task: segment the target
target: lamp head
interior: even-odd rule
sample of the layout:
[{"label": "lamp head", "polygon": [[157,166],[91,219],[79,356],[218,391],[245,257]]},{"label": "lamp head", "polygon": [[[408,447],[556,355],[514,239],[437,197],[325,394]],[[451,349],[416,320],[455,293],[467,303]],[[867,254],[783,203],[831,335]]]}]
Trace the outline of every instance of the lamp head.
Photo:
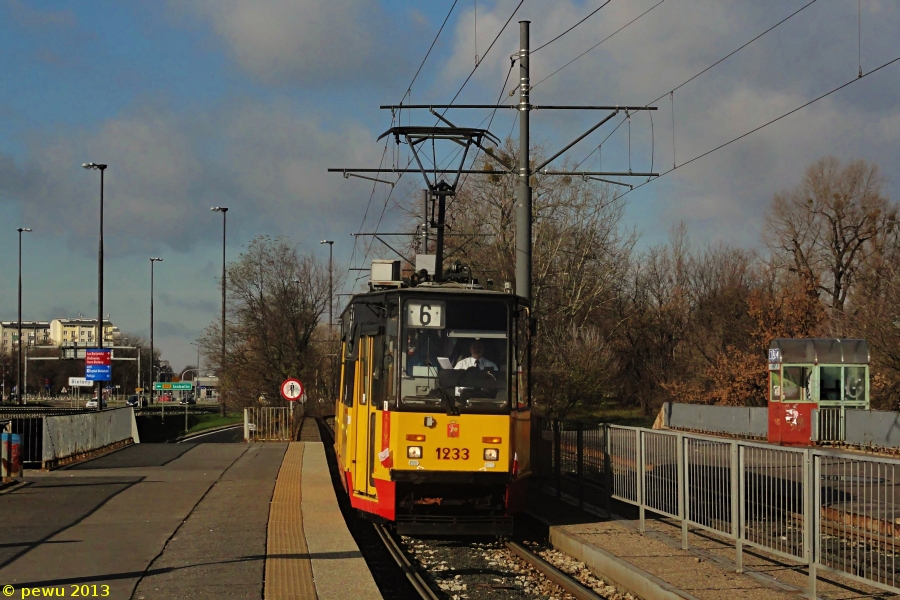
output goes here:
[{"label": "lamp head", "polygon": [[92,162],[88,163],[83,163],[82,167],[89,170],[103,170],[107,168],[107,164],[100,164]]},{"label": "lamp head", "polygon": [[163,261],[163,259],[159,257],[151,257],[150,260],[152,262],[159,262]]},{"label": "lamp head", "polygon": [[321,243],[319,244],[327,244],[331,245],[335,242],[332,240],[323,240],[319,242]]},{"label": "lamp head", "polygon": [[228,207],[220,207],[216,206],[218,207],[213,207],[212,206],[211,211],[224,213],[228,211]]},{"label": "lamp head", "polygon": [[19,233],[28,232],[32,232],[32,229],[30,228],[23,228],[19,227],[21,228],[17,228],[17,230]]}]

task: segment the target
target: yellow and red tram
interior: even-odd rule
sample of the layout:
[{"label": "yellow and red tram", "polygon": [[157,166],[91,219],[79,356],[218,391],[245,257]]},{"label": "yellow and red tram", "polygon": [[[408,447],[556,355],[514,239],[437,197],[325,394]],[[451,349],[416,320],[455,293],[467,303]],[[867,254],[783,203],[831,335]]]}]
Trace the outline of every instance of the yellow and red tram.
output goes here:
[{"label": "yellow and red tram", "polygon": [[344,486],[353,507],[376,520],[394,522],[399,533],[509,535],[512,531],[512,515],[524,507],[525,481],[530,472],[529,311],[522,299],[512,294],[481,289],[471,284],[427,282],[414,287],[399,283],[353,296],[341,316],[342,351],[341,386],[335,409],[335,448]]}]

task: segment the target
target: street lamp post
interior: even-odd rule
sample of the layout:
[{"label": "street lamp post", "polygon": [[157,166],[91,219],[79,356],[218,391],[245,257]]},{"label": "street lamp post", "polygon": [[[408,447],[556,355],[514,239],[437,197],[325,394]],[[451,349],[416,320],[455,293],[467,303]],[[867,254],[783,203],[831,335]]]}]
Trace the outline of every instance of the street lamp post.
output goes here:
[{"label": "street lamp post", "polygon": [[23,228],[16,228],[19,234],[18,255],[18,321],[17,340],[18,344],[17,353],[17,379],[16,388],[18,400],[18,404],[23,404],[24,395],[22,392],[22,353],[23,349],[22,344],[22,233],[27,232],[32,232],[32,228]]},{"label": "street lamp post", "polygon": [[222,213],[223,217],[222,274],[221,282],[222,288],[221,327],[221,359],[219,373],[219,387],[221,407],[221,416],[226,416],[226,409],[225,396],[223,392],[224,371],[226,358],[226,256],[225,252],[226,248],[226,237],[227,207],[212,207],[210,211]]},{"label": "street lamp post", "polygon": [[[153,366],[155,361],[154,346],[154,268],[155,262],[160,262],[164,259],[157,257],[150,257],[151,267],[150,305],[150,334],[151,372],[151,376],[153,372]],[[150,404],[153,405],[154,388],[153,381],[151,381],[150,392]]]},{"label": "street lamp post", "polygon": [[200,361],[200,345],[199,341],[197,342],[192,342],[189,344],[197,347],[197,358],[196,371],[194,381],[195,399],[198,403],[200,400],[200,391],[199,382],[196,380],[201,376]]},{"label": "street lamp post", "polygon": [[[329,325],[328,329],[329,337],[329,349],[333,342],[333,244],[334,240],[321,240],[320,244],[329,244]],[[331,390],[329,390],[333,401],[335,393],[334,387],[336,376],[333,358],[331,364]]]},{"label": "street lamp post", "polygon": [[[90,162],[83,164],[83,168],[90,170],[100,170],[100,203],[98,265],[98,310],[97,333],[96,340],[99,348],[103,349],[103,301],[104,279],[104,253],[103,230],[104,198],[104,175],[107,165]],[[97,381],[96,385],[97,401],[97,410],[102,410],[102,381]]]}]

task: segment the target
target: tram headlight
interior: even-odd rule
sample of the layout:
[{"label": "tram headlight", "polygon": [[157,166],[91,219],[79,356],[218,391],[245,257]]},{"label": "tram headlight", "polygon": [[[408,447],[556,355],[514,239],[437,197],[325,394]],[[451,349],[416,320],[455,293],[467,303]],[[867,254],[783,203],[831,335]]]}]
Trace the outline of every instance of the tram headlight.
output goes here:
[{"label": "tram headlight", "polygon": [[407,457],[410,459],[422,459],[422,446],[407,446]]},{"label": "tram headlight", "polygon": [[484,460],[489,461],[497,461],[499,458],[499,449],[493,448],[485,448],[483,454]]}]

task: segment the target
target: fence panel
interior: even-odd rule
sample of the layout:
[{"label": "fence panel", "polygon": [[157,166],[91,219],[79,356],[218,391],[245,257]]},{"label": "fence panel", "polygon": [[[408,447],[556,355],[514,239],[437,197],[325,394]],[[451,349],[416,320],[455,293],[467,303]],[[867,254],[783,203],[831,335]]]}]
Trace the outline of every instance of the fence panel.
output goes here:
[{"label": "fence panel", "polygon": [[639,504],[640,498],[638,475],[640,458],[639,454],[640,440],[640,430],[636,428],[614,426],[610,426],[608,450],[610,455],[611,479],[611,497],[633,504]]},{"label": "fence panel", "polygon": [[583,430],[584,464],[584,478],[586,482],[605,487],[606,481],[605,477],[606,441],[606,428],[602,426],[595,426]]},{"label": "fence panel", "polygon": [[814,451],[815,480],[820,482],[817,503],[820,507],[815,532],[817,561],[822,567],[892,591],[900,591],[899,565],[897,560],[898,542],[900,535],[900,507],[896,487],[900,482],[900,462],[891,459],[861,458],[857,455]]},{"label": "fence panel", "polygon": [[646,508],[658,513],[675,518],[680,518],[679,493],[679,473],[678,446],[679,434],[645,430],[640,432],[643,439],[643,464],[641,470],[644,478],[643,487],[643,502]]},{"label": "fence panel", "polygon": [[740,531],[741,541],[794,560],[803,560],[806,556],[805,528],[808,524],[808,516],[804,510],[805,487],[804,482],[807,477],[807,451],[759,444],[741,443],[740,448],[740,465],[743,482],[742,514]]},{"label": "fence panel", "polygon": [[293,441],[293,412],[291,408],[285,407],[253,407],[245,409],[245,440],[249,442],[270,441]]},{"label": "fence panel", "polygon": [[731,454],[732,442],[684,435],[685,451],[686,521],[695,526],[730,535],[733,531]]}]

